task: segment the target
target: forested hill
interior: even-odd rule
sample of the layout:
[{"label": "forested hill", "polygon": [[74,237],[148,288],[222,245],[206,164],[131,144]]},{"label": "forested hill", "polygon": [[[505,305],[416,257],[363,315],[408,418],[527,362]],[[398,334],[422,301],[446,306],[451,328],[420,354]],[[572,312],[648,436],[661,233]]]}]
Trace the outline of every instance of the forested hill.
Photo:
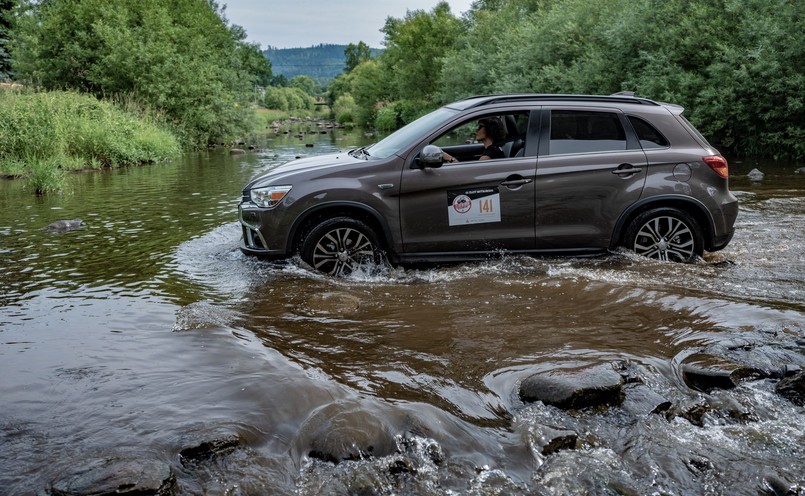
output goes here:
[{"label": "forested hill", "polygon": [[277,75],[283,75],[289,79],[299,75],[306,75],[321,82],[331,79],[343,72],[345,65],[345,56],[344,51],[347,45],[321,44],[307,48],[287,48],[281,49],[268,46],[264,53],[272,65],[272,74]]},{"label": "forested hill", "polygon": [[[282,75],[289,79],[299,75],[307,75],[321,83],[325,83],[343,72],[345,65],[345,50],[348,45],[324,44],[304,48],[279,48],[269,47],[263,52],[272,65],[272,74],[277,75]],[[371,55],[376,56],[377,50],[373,49]]]}]

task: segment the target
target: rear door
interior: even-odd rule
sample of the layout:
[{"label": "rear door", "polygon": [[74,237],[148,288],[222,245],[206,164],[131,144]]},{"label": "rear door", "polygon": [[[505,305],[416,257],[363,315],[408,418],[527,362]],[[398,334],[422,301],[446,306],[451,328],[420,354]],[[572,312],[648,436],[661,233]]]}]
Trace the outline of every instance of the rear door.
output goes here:
[{"label": "rear door", "polygon": [[618,109],[602,108],[595,109],[553,106],[543,109],[536,179],[536,248],[542,250],[602,249],[608,247],[616,222],[623,211],[639,199],[646,179],[646,158],[626,118]]}]

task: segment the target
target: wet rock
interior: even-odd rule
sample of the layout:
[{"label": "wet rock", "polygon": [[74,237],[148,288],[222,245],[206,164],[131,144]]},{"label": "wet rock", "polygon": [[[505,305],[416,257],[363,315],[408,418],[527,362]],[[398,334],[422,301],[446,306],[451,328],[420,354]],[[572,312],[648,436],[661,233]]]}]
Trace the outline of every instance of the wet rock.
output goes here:
[{"label": "wet rock", "polygon": [[310,313],[317,315],[323,314],[328,315],[346,315],[353,314],[359,310],[360,306],[360,300],[356,297],[346,293],[336,292],[326,292],[317,294],[308,297],[307,304]]},{"label": "wet rock", "polygon": [[799,364],[788,364],[783,367],[783,377],[791,377],[796,375],[803,371]]},{"label": "wet rock", "polygon": [[234,148],[230,149],[230,155],[241,155],[246,153],[246,151],[242,149],[238,148]]},{"label": "wet rock", "polygon": [[750,411],[743,405],[730,393],[723,391],[714,391],[711,396],[707,398],[710,409],[724,418],[735,420],[743,423],[756,420]]},{"label": "wet rock", "polygon": [[337,464],[343,461],[353,461],[367,458],[388,456],[397,452],[397,443],[387,424],[381,419],[360,408],[360,404],[346,404],[336,403],[320,408],[309,417],[301,428],[299,440],[303,445],[299,447],[299,451],[312,458]]},{"label": "wet rock", "polygon": [[703,456],[695,456],[687,461],[686,465],[691,472],[695,475],[700,476],[707,472],[712,471],[714,467],[713,463],[707,458]]},{"label": "wet rock", "polygon": [[312,143],[306,143],[305,146],[309,148],[313,148],[314,146],[314,144]]},{"label": "wet rock", "polygon": [[216,439],[210,441],[206,441],[194,446],[186,447],[179,452],[180,460],[183,465],[200,462],[211,459],[214,457],[223,455],[233,451],[240,446],[241,442],[238,437],[234,436],[226,438]]},{"label": "wet rock", "polygon": [[790,401],[799,406],[805,406],[805,372],[801,371],[794,375],[783,379],[776,385],[776,392]]},{"label": "wet rock", "polygon": [[435,465],[439,466],[444,464],[447,458],[441,446],[435,440],[418,437],[403,437],[398,439],[398,451],[408,456],[417,457],[417,455],[427,458]]},{"label": "wet rock", "polygon": [[680,367],[684,381],[690,388],[704,392],[710,392],[716,389],[731,389],[735,387],[743,380],[763,377],[763,373],[757,369],[738,364],[722,357],[701,353],[689,355],[684,359]]},{"label": "wet rock", "polygon": [[578,438],[578,434],[573,431],[565,429],[561,429],[543,425],[537,425],[529,427],[529,443],[535,451],[539,452],[544,456],[548,456],[561,450],[576,449]]},{"label": "wet rock", "polygon": [[519,393],[522,401],[527,402],[541,401],[546,404],[566,409],[578,409],[603,405],[619,404],[621,400],[621,388],[624,380],[608,363],[571,369],[558,369],[539,373],[524,380],[521,385]]},{"label": "wet rock", "polygon": [[761,486],[762,494],[773,496],[798,496],[805,493],[799,485],[790,483],[776,476],[765,476]]},{"label": "wet rock", "polygon": [[753,168],[747,175],[748,178],[753,181],[760,181],[764,178],[765,174],[756,168]]},{"label": "wet rock", "polygon": [[692,424],[699,427],[704,427],[704,417],[711,412],[711,407],[702,398],[694,402],[685,403],[673,406],[666,414],[666,418],[670,420],[675,417],[684,418]]},{"label": "wet rock", "polygon": [[172,494],[172,489],[175,482],[174,474],[168,465],[156,461],[136,459],[109,458],[92,460],[75,465],[51,484],[50,492],[55,496],[95,496],[128,495],[147,496],[154,495],[159,496]]},{"label": "wet rock", "polygon": [[641,416],[645,416],[651,414],[656,414],[667,411],[671,408],[672,404],[669,400],[654,391],[647,386],[635,383],[636,384],[626,384],[623,389],[624,399],[621,407],[628,412],[634,415]]},{"label": "wet rock", "polygon": [[42,229],[51,232],[62,232],[69,231],[82,228],[84,225],[82,219],[74,219],[70,220],[60,220],[52,223]]},{"label": "wet rock", "polygon": [[805,174],[805,167],[802,167],[795,170],[795,173],[800,174]]},{"label": "wet rock", "polygon": [[795,362],[802,359],[797,353],[767,342],[757,341],[757,336],[753,342],[740,338],[718,340],[707,347],[706,354],[714,355],[735,363],[740,364],[742,368],[751,370],[750,378],[755,379],[773,378],[780,379],[790,373],[789,369],[798,367]]}]

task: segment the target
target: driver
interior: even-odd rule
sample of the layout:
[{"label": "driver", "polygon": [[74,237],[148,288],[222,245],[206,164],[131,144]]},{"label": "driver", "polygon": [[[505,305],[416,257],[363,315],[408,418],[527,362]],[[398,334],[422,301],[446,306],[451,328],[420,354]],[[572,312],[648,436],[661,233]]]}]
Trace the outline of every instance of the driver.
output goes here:
[{"label": "driver", "polygon": [[[478,122],[475,139],[479,142],[483,143],[485,147],[478,160],[484,160],[504,158],[504,154],[500,147],[495,144],[504,140],[504,129],[500,120],[497,117],[481,118]],[[456,163],[460,161],[444,151],[443,155],[445,162]]]}]

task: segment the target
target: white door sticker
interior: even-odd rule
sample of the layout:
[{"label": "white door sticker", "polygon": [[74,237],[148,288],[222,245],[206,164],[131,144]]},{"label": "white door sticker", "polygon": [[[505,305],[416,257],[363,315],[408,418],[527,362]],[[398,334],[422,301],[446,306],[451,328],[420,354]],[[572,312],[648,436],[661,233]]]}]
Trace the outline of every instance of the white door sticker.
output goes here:
[{"label": "white door sticker", "polygon": [[453,226],[494,222],[500,222],[500,199],[498,187],[491,188],[479,188],[467,190],[456,190],[447,192],[448,213],[449,225]]}]

